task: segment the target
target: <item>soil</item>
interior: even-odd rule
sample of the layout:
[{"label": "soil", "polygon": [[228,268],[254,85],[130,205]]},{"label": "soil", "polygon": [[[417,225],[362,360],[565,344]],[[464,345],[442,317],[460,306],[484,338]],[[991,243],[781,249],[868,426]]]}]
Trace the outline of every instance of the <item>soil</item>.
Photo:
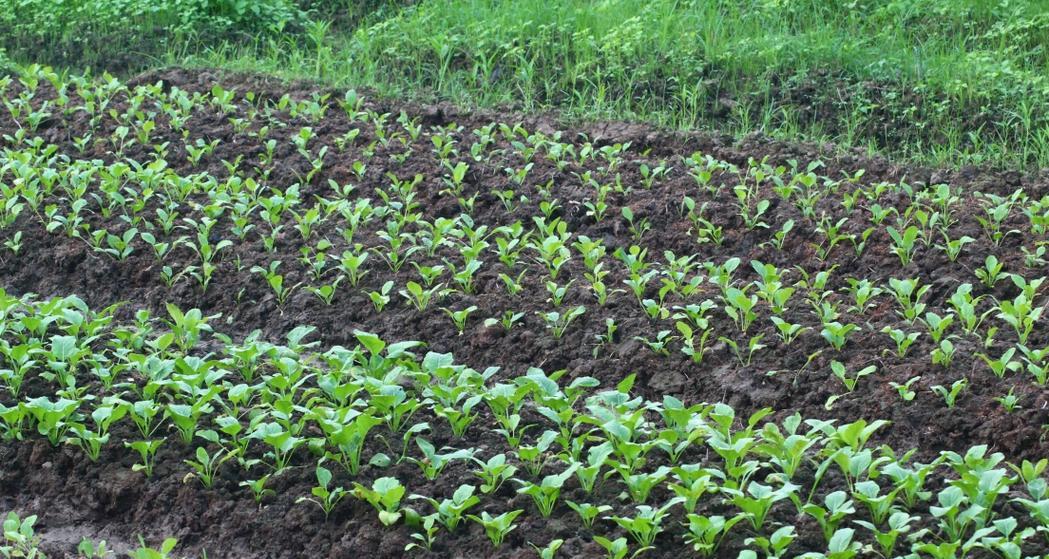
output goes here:
[{"label": "soil", "polygon": [[[409,265],[393,275],[374,258],[360,289],[341,289],[330,307],[300,288],[281,309],[261,277],[246,270],[279,259],[291,285],[305,279],[297,233],[289,227],[272,255],[264,252],[259,239],[230,249],[206,294],[191,280],[166,288],[148,247],[142,246],[123,263],[95,252],[85,242],[46,232],[39,222],[22,215],[14,227],[24,232],[22,252],[0,261],[0,283],[10,294],[77,295],[94,307],[128,303],[117,313],[126,318],[139,307],[163,316],[166,301],[220,315],[214,328],[237,339],[256,329],[274,342],[299,323],[317,326],[315,337],[324,345],[353,345],[355,328],[375,333],[388,341],[421,340],[433,351],[454,353],[458,361],[479,369],[497,365],[505,378],[534,367],[596,377],[608,386],[635,372],[641,396],[657,400],[667,393],[691,402],[725,401],[742,414],[772,406],[777,420],[797,412],[808,418],[890,420],[874,439],[901,451],[914,448],[921,459],[983,443],[1013,461],[1048,457],[1049,394],[1026,376],[993,377],[975,353],[982,350],[966,337],[957,339],[958,354],[949,370],[928,362],[934,344],[925,333],[903,359],[895,356],[882,326],[902,327],[890,297],[884,295],[862,318],[867,334],[854,336],[841,354],[828,348],[806,305],[799,300],[786,317],[813,327],[789,347],[777,342],[774,327],[760,318],[748,335],[763,333],[769,346],[744,368],[724,343],[718,343],[699,367],[677,351],[659,356],[636,339],[674,326],[649,320],[629,292],[613,296],[600,308],[586,289],[581,259],[575,257],[558,276],[576,280],[564,304],[588,308],[560,340],[548,335],[536,313],[551,310],[539,273],[526,278],[522,296],[508,298],[498,275],[503,267],[491,257],[477,279],[476,295],[459,296],[420,313],[395,294],[385,312],[376,315],[366,294],[392,278],[399,286],[418,275]],[[552,180],[571,233],[604,240],[609,248],[632,243],[618,212],[626,206],[653,225],[643,240],[651,260],[662,261],[663,251],[719,262],[733,256],[743,259],[737,277],[752,278],[750,259],[811,272],[835,268],[828,290],[846,288],[845,277],[866,277],[879,286],[893,277],[918,277],[931,285],[928,308],[943,315],[947,298],[961,282],[972,282],[976,293],[1013,298],[1017,289],[1007,280],[985,290],[972,273],[994,252],[1007,268],[1032,279],[1045,271],[1025,268],[1021,247],[1031,240],[1026,234],[1010,235],[996,248],[981,231],[975,217],[982,211],[968,193],[1009,194],[1020,187],[1033,197],[1049,194],[1049,176],[969,168],[944,172],[855,155],[837,155],[834,146],[671,132],[631,123],[595,123],[565,131],[554,116],[503,114],[381,101],[368,108],[417,118],[426,127],[460,125],[461,150],[469,146],[471,131],[492,122],[521,123],[525,128],[599,146],[630,142],[627,164],[618,169],[624,184],[640,184],[637,163],[669,160],[676,170],[651,189],[611,194],[609,217],[596,224],[581,203],[591,193],[574,173],[585,170],[571,163],[564,171],[538,157],[521,193],[538,200],[536,185]],[[108,449],[99,463],[90,463],[79,451],[36,442],[0,445],[0,509],[37,513],[49,556],[66,557],[83,536],[106,539],[122,550],[135,545],[137,533],[152,541],[173,535],[187,552],[207,551],[209,557],[344,557],[365,552],[377,557],[401,557],[410,538],[407,527],[381,528],[368,505],[347,498],[326,521],[319,509],[294,502],[314,484],[308,459],[273,481],[277,495],[257,506],[231,469],[212,491],[184,481],[186,452],[174,446],[161,451],[155,478],[147,483],[129,468],[133,458],[123,449]],[[905,181],[914,185],[948,183],[966,193],[954,233],[976,239],[954,263],[937,250],[920,249],[913,263],[902,268],[883,229],[875,232],[862,256],[841,245],[823,262],[816,257],[813,223],[770,191],[770,223],[798,222],[781,251],[765,244],[770,232],[745,228],[735,210],[730,175],[716,179],[729,185],[720,199],[710,199],[709,217],[726,229],[723,245],[698,244],[678,210],[682,195],[704,198],[678,158],[698,151],[743,167],[750,159],[772,163],[823,161],[819,174],[838,178],[864,169],[863,184]],[[328,181],[356,183],[361,197],[388,186],[387,171],[402,177],[423,174],[419,203],[427,219],[459,215],[456,200],[439,194],[443,170],[425,136],[414,142],[415,154],[401,165],[389,159],[404,147],[378,145],[362,180],[349,167],[376,132],[363,125],[355,153],[329,155],[327,167],[303,191],[303,199],[329,195]],[[559,557],[599,557],[600,551],[567,508],[560,505],[550,520],[523,514],[522,524],[495,554],[480,528],[471,523],[438,540],[437,557],[522,557],[532,553],[526,543],[566,539]],[[256,160],[262,147],[233,131],[224,115],[208,112],[191,117],[192,138],[222,139],[216,151],[194,168],[166,120],[159,117],[154,142],[171,141],[169,163],[177,172],[228,176],[222,160]],[[252,76],[171,69],[143,75],[132,82],[207,92],[215,84],[275,100],[284,94],[307,99],[319,91],[307,83],[284,84]],[[473,220],[491,226],[532,219],[524,208],[508,213],[489,190],[505,186],[508,155],[483,163],[471,162],[466,193],[478,192]],[[115,160],[106,143],[96,143],[79,155],[72,140],[86,132],[86,116],[52,117],[39,134],[71,157]],[[391,475],[412,479],[411,492],[447,496],[471,475],[459,464],[439,483],[426,483],[409,464]],[[290,142],[281,140],[270,184],[287,185],[309,169]],[[315,128],[314,145],[331,145],[352,126],[337,106]],[[829,372],[832,358],[854,371],[874,363],[879,369],[850,393]],[[953,409],[929,389],[964,377],[971,383]],[[646,557],[671,557],[681,554],[680,528],[673,528]],[[524,314],[523,322],[508,332],[481,323],[510,309]],[[457,309],[478,306],[462,336],[439,306]],[[889,383],[905,381],[920,374],[915,401],[903,403]],[[614,316],[620,330],[614,342],[595,351],[595,339]],[[801,530],[792,552],[823,545],[817,530]],[[498,447],[501,437],[478,430],[465,444],[477,448]],[[1031,347],[1049,346],[1049,331],[1043,319],[1031,335]],[[498,495],[516,508],[532,507],[507,484]],[[1012,389],[1023,407],[1009,413],[995,400]],[[193,252],[182,248],[165,263],[175,269],[192,263]],[[279,138],[289,137],[310,122],[289,116]],[[1014,335],[1003,325],[991,354],[999,355]],[[775,507],[772,518],[798,524],[791,507]],[[719,334],[736,328],[720,311],[712,321]],[[124,156],[147,161],[152,149],[132,145]],[[618,289],[626,275],[614,265],[606,283]],[[1026,230],[1026,219],[1016,211],[1005,228]],[[818,208],[840,219],[840,205],[825,200]],[[359,232],[359,243],[378,245],[374,229]],[[728,542],[719,555],[734,558],[742,542]],[[0,135],[14,133],[13,122],[3,112]],[[108,117],[94,136],[105,138],[115,125]],[[842,395],[829,410],[824,406],[831,395]],[[338,232],[322,230],[319,235],[337,240]],[[846,293],[830,296],[848,306]],[[853,214],[866,218],[862,201]],[[862,232],[858,218],[847,229]]]}]

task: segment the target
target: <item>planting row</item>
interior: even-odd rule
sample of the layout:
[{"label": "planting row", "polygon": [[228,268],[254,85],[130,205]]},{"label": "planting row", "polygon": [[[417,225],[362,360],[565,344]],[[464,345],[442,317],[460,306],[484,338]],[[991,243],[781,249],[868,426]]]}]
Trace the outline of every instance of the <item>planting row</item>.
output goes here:
[{"label": "planting row", "polygon": [[146,483],[161,452],[182,458],[185,482],[209,490],[217,483],[236,484],[243,498],[264,502],[272,497],[271,481],[300,466],[312,471],[317,483],[299,502],[327,519],[350,499],[368,503],[380,524],[407,530],[406,550],[424,551],[472,530],[482,530],[497,548],[528,517],[558,517],[573,526],[574,537],[532,542],[544,557],[553,557],[563,544],[570,555],[602,549],[613,559],[657,548],[661,554],[689,552],[702,557],[731,552],[745,558],[794,556],[847,558],[870,552],[887,557],[960,557],[988,552],[1009,558],[1034,557],[1049,544],[1049,492],[1044,475],[1047,460],[1013,465],[981,445],[919,463],[910,452],[868,443],[884,422],[807,420],[796,414],[780,422],[765,421],[770,409],[740,418],[725,404],[686,403],[669,396],[657,402],[632,395],[633,375],[614,386],[600,386],[598,379],[532,369],[495,380],[495,368],[478,371],[455,363],[451,355],[428,352],[415,340],[390,343],[358,330],[355,347],[318,348],[309,327],[294,329],[280,345],[253,336],[237,341],[212,331],[212,317],[170,305],[162,318],[140,310],[129,324],[114,320],[111,308],[95,313],[75,296],[42,300],[4,295],[0,300],[3,393],[0,420],[3,438],[16,446],[37,438],[77,448],[91,462],[130,452]]},{"label": "planting row", "polygon": [[[5,147],[0,158],[0,221],[7,260],[4,275],[19,292],[81,292],[99,306],[127,300],[160,312],[166,300],[224,315],[243,334],[257,327],[276,337],[294,323],[346,322],[389,337],[410,322],[422,338],[474,365],[528,366],[552,357],[558,367],[593,361],[595,372],[622,358],[614,383],[636,370],[646,385],[657,368],[674,372],[673,393],[702,400],[748,393],[758,384],[775,386],[774,397],[741,404],[753,410],[796,393],[820,396],[805,408],[809,416],[846,405],[839,418],[870,412],[870,402],[890,400],[941,409],[988,413],[1017,434],[999,442],[1026,456],[1044,442],[1049,336],[1042,316],[1049,196],[1020,189],[968,190],[956,185],[867,178],[861,169],[826,171],[820,162],[725,161],[701,152],[639,149],[628,143],[598,144],[583,137],[495,122],[461,125],[403,111],[397,117],[353,93],[273,94],[213,86],[184,89],[163,81],[131,87],[109,78],[61,77],[44,68],[32,67],[0,82],[7,111],[0,111]],[[709,389],[690,379],[706,370],[738,377]],[[350,332],[319,328],[324,343],[350,343]],[[473,354],[480,340],[504,340],[483,356]],[[523,340],[528,330],[547,333],[531,344]]]}]

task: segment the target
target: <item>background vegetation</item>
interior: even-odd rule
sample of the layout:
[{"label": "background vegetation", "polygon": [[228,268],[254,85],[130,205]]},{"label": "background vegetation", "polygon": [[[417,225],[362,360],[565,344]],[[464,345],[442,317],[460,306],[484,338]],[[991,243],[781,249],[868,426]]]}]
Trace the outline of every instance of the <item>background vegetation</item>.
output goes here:
[{"label": "background vegetation", "polygon": [[1049,167],[1049,52],[1049,14],[1038,0],[517,0],[0,0],[0,45],[12,60],[126,73],[163,65],[202,65],[267,72],[289,78],[310,78],[337,85],[367,86],[390,95],[448,99],[464,105],[505,106],[529,110],[556,109],[571,117],[638,119],[676,127],[705,128],[825,141],[940,165],[981,164],[1015,167]]}]

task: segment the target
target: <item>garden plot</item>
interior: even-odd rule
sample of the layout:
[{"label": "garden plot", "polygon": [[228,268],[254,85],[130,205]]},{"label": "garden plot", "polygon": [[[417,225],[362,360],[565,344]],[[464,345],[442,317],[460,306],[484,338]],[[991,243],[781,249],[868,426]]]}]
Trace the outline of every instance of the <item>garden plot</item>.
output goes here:
[{"label": "garden plot", "polygon": [[[865,557],[1032,557],[1047,553],[1049,504],[1045,480],[1049,330],[1043,317],[1049,199],[1045,182],[989,173],[938,174],[852,158],[823,161],[808,147],[728,144],[618,124],[564,131],[544,118],[508,118],[368,100],[362,95],[175,70],[125,84],[116,80],[64,77],[33,66],[0,84],[7,111],[0,111],[0,223],[3,227],[0,423],[7,459],[0,478],[5,508],[37,516],[37,533],[77,524],[129,547],[136,534],[176,537],[187,554],[282,557],[370,552],[383,556],[556,556]],[[74,549],[51,541],[43,548],[59,556]]]}]

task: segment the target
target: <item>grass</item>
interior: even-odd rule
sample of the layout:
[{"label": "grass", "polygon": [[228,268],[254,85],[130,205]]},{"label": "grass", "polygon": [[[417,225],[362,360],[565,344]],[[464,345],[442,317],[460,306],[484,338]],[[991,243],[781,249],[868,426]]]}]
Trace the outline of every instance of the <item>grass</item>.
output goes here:
[{"label": "grass", "polygon": [[[161,29],[159,48],[142,35],[145,65],[211,66],[317,80],[334,85],[368,86],[385,95],[446,100],[469,106],[509,106],[526,111],[556,109],[573,119],[627,118],[683,128],[711,128],[739,134],[758,132],[781,138],[827,141],[936,165],[976,164],[1025,168],[1049,166],[1049,85],[1047,81],[1049,18],[1037,1],[973,0],[752,0],[740,3],[717,0],[607,0],[582,3],[572,0],[535,0],[309,1],[300,5],[307,15],[296,19],[284,1],[262,2],[272,10],[266,24],[249,27],[230,1],[198,0],[194,17],[173,18],[160,3],[132,29]],[[26,38],[47,36],[36,28],[3,39],[11,57],[24,62]],[[30,2],[43,14],[46,0],[0,0],[0,6]],[[64,36],[77,29],[76,18],[60,18]],[[105,59],[100,49],[83,48],[89,63]],[[77,67],[66,55],[56,61]]]}]

